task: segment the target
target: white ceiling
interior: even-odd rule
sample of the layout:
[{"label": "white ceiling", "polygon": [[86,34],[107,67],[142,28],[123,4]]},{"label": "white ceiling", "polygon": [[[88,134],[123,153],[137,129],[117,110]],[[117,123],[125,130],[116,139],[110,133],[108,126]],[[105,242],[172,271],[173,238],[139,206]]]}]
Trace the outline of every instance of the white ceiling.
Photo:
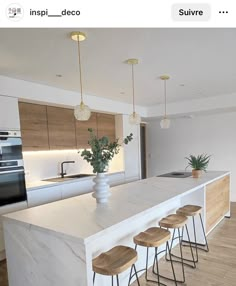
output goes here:
[{"label": "white ceiling", "polygon": [[[167,83],[167,102],[190,100],[196,98],[209,97],[236,92],[236,29],[178,29],[136,28],[132,29],[94,28],[93,29],[80,29],[87,34],[87,40],[81,43],[81,48],[83,71],[84,93],[131,103],[132,99],[131,80],[131,67],[123,62],[129,58],[139,58],[140,64],[135,67],[135,88],[136,104],[146,106],[163,103],[163,83],[158,77],[164,73],[172,76]],[[69,36],[71,31],[79,29],[0,29],[0,74],[7,76],[44,84],[74,91],[79,91],[77,45]],[[61,78],[55,76],[61,74]]]}]

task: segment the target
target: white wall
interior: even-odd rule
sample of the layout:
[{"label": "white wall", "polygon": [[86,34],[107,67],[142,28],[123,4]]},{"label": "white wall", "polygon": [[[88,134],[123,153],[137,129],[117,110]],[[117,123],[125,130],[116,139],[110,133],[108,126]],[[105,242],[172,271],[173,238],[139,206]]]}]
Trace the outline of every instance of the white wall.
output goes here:
[{"label": "white wall", "polygon": [[192,119],[172,119],[170,129],[165,130],[160,128],[160,121],[149,121],[147,128],[147,142],[148,164],[148,176],[154,176],[166,172],[185,169],[187,162],[185,157],[191,154],[197,155],[203,153],[212,154],[208,170],[231,170],[231,201],[236,201],[236,131],[235,127],[236,121],[236,112],[232,112],[205,116],[199,116]]}]

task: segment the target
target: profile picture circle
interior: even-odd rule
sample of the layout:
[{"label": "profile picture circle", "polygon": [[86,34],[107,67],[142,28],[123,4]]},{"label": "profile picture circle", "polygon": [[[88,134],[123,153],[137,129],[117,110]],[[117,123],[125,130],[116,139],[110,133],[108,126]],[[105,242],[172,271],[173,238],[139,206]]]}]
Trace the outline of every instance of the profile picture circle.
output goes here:
[{"label": "profile picture circle", "polygon": [[16,3],[11,3],[13,4],[8,5],[6,9],[6,15],[9,20],[14,21],[18,21],[22,19],[24,14],[23,8],[20,4]]}]

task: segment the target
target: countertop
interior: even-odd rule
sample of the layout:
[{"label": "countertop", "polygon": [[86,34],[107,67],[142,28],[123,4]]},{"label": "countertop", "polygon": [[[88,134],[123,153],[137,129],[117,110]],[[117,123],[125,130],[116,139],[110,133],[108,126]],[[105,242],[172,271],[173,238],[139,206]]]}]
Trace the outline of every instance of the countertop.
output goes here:
[{"label": "countertop", "polygon": [[[27,192],[30,191],[36,190],[36,189],[49,187],[58,185],[71,183],[79,181],[90,180],[94,178],[95,177],[95,173],[94,175],[86,177],[80,178],[75,178],[68,180],[58,182],[54,181],[56,182],[42,180],[28,181],[26,179],[26,186]],[[119,171],[121,172],[111,172],[107,173],[107,177],[108,176],[116,174],[121,174],[125,172],[123,171]],[[74,174],[69,174],[72,175]]]},{"label": "countertop", "polygon": [[143,215],[153,207],[160,206],[168,201],[186,194],[198,189],[211,182],[230,173],[226,171],[210,171],[203,174],[201,178],[195,179],[191,177],[185,178],[176,178],[154,177],[134,182],[111,188],[112,194],[109,198],[108,204],[103,204],[97,205],[95,199],[89,194],[84,195],[40,206],[7,215],[3,218],[13,220],[17,223],[27,224],[31,227],[39,228],[43,231],[60,233],[66,235],[81,239],[85,242],[99,234],[99,232],[108,230],[109,228],[133,217]]}]

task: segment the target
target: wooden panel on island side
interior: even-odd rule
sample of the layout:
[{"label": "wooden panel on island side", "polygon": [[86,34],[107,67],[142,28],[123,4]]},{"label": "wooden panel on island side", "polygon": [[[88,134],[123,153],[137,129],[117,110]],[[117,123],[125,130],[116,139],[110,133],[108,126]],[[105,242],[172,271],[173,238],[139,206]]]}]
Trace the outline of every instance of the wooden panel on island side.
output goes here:
[{"label": "wooden panel on island side", "polygon": [[207,185],[206,188],[206,232],[208,232],[226,215],[229,210],[230,198],[230,176],[228,175],[214,182]]},{"label": "wooden panel on island side", "polygon": [[92,128],[94,132],[95,135],[97,135],[97,114],[92,112],[90,117],[89,120],[85,121],[80,121],[76,120],[76,134],[77,148],[79,149],[84,148],[88,148],[90,147],[88,143],[88,141],[90,137],[90,132],[88,132],[88,128]]},{"label": "wooden panel on island side", "polygon": [[110,114],[106,114],[98,113],[97,116],[97,123],[98,133],[98,137],[106,136],[111,140],[109,141],[113,141],[116,139],[115,128],[115,116]]},{"label": "wooden panel on island side", "polygon": [[21,128],[21,133],[22,139],[23,151],[44,150],[49,150],[48,130],[47,125],[47,119],[46,106],[42,105],[20,102],[19,103],[20,122]]},{"label": "wooden panel on island side", "polygon": [[75,125],[75,120],[73,112],[73,110],[71,109],[57,107],[47,106],[48,125],[49,137],[49,141],[50,149],[55,150],[71,149],[75,149],[76,148]]}]

